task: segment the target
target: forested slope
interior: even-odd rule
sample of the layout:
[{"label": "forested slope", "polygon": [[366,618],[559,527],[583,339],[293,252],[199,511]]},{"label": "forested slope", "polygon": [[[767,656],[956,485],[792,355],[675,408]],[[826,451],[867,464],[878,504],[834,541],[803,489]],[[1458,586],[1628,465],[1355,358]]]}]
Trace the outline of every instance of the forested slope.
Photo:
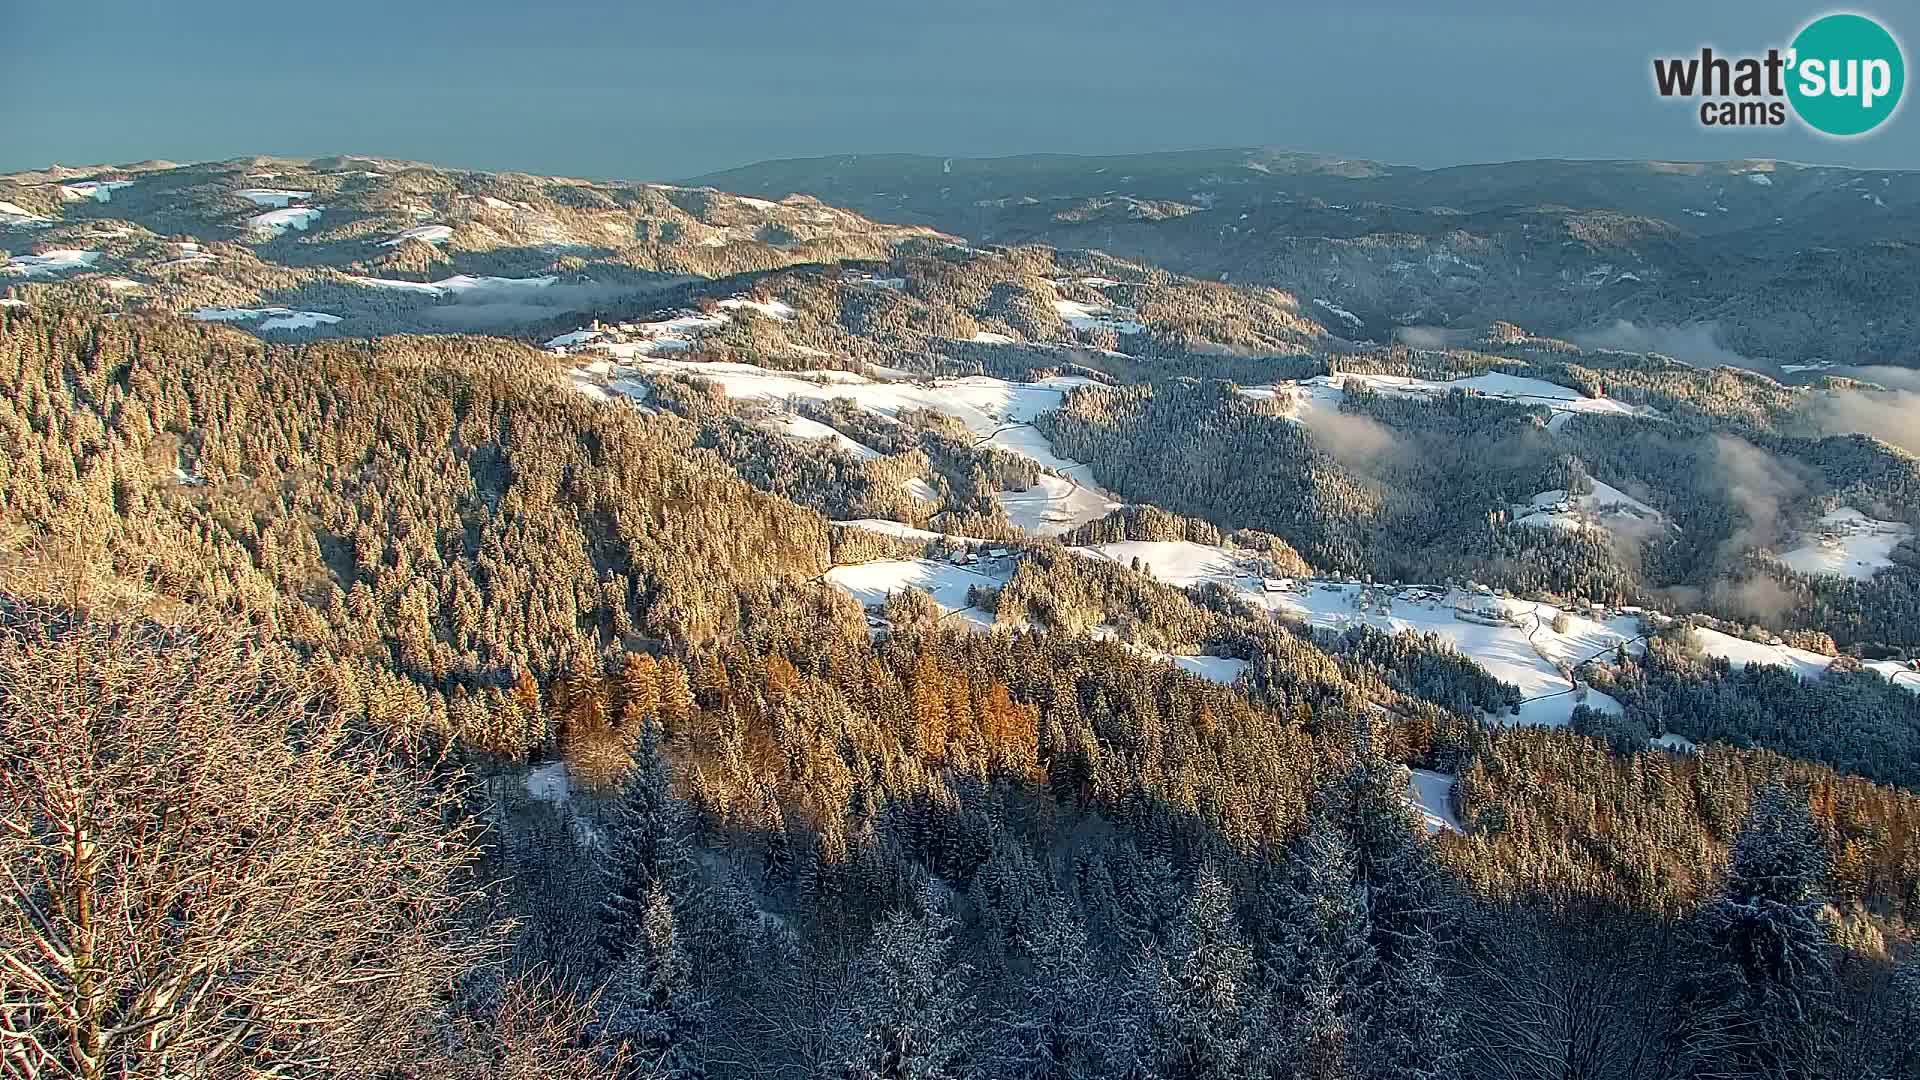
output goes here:
[{"label": "forested slope", "polygon": [[[903,626],[876,641],[853,602],[813,579],[842,555],[824,517],[740,480],[706,422],[572,392],[549,356],[498,341],[450,336],[271,347],[227,330],[38,306],[0,310],[0,493],[9,602],[0,654],[0,717],[14,761],[47,761],[87,792],[118,775],[99,738],[131,714],[143,719],[129,746],[203,746],[186,721],[218,724],[221,686],[274,701],[232,732],[366,768],[407,768],[407,836],[441,835],[459,866],[380,861],[366,873],[403,906],[419,873],[454,874],[473,909],[423,923],[435,950],[365,1006],[427,1034],[379,1066],[414,1076],[1500,1076],[1897,1075],[1916,1061],[1910,1017],[1920,1000],[1905,937],[1920,908],[1920,807],[1913,794],[1759,750],[1615,754],[1604,742],[1560,731],[1505,731],[1437,699],[1500,702],[1503,693],[1416,641],[1318,637],[1040,544],[998,597],[1004,629],[986,634]],[[112,832],[105,860],[59,854],[105,803],[49,800],[11,763],[0,799],[17,853],[40,861],[8,916],[6,994],[7,1045],[86,1075],[145,1074],[199,1060],[209,1075],[372,1075],[366,1061],[254,1023],[242,1009],[212,1022],[162,991],[218,934],[241,944],[206,985],[241,997],[252,972],[283,955],[265,910],[185,909],[159,926],[179,963],[115,961],[109,994],[63,958],[70,940],[106,941],[62,905],[85,892],[147,916],[161,910],[115,867],[185,867],[174,816]],[[1080,629],[1121,614],[1161,642],[1233,649],[1251,665],[1244,683],[1223,687]],[[188,775],[139,773],[160,792],[216,792],[240,808],[280,758],[239,755]],[[1407,763],[1460,775],[1448,809],[1467,830],[1429,836],[1407,795]],[[349,831],[399,828],[393,798],[360,784],[336,812]],[[284,888],[289,863],[236,861],[233,883]],[[371,1045],[370,1029],[326,1020],[305,1029]],[[313,959],[320,984],[358,962],[350,950]],[[48,691],[77,710],[66,726],[41,723]],[[90,689],[138,687],[139,714]],[[1753,966],[1759,948],[1786,949],[1792,963]]]}]

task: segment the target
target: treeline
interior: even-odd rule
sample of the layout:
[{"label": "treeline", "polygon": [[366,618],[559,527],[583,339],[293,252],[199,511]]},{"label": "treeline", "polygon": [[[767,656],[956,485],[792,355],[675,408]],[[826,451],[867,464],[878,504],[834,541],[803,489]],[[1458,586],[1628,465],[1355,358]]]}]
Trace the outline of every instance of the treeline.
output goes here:
[{"label": "treeline", "polygon": [[1722,742],[1741,747],[1764,747],[1829,766],[1838,772],[1920,789],[1920,694],[1843,659],[1819,679],[1806,680],[1785,667],[1757,663],[1733,669],[1725,659],[1704,655],[1682,635],[1650,638],[1645,654],[1625,666],[1596,668],[1592,684],[1618,699],[1625,708],[1619,717],[1589,716],[1583,731],[1606,739],[1624,753],[1647,745],[1648,739],[1672,732],[1697,743]]},{"label": "treeline", "polygon": [[[1805,577],[1752,553],[1785,549],[1834,504],[1893,508],[1904,518],[1920,507],[1920,473],[1911,459],[1865,437],[1810,439],[1754,434],[1752,440],[1604,414],[1577,414],[1551,433],[1538,410],[1465,393],[1422,399],[1384,394],[1350,382],[1337,413],[1307,405],[1296,421],[1289,406],[1245,396],[1227,384],[1169,382],[1078,389],[1038,424],[1060,454],[1091,463],[1101,483],[1126,497],[1206,520],[1224,532],[1249,528],[1275,534],[1323,572],[1429,582],[1472,579],[1527,595],[1547,594],[1606,603],[1688,604],[1782,629],[1812,629],[1827,633],[1842,646],[1888,652],[1910,648],[1920,608],[1920,585],[1906,555],[1868,584]],[[1595,479],[1635,493],[1666,518],[1572,530],[1519,525],[1513,508],[1548,490],[1571,490]],[[1813,617],[1798,627],[1792,610],[1802,605]]]},{"label": "treeline", "polygon": [[[1881,813],[1913,814],[1913,797],[1761,753],[1620,759],[1589,742],[1537,730],[1494,735],[1464,761],[1457,804],[1470,833],[1420,842],[1386,729],[1355,728],[1339,703],[1302,701],[1305,727],[1120,647],[1055,636],[899,635],[863,657],[838,643],[745,644],[718,665],[694,661],[693,718],[654,706],[650,680],[614,677],[599,705],[563,691],[580,720],[559,722],[569,769],[600,716],[625,716],[642,748],[656,744],[687,805],[677,810],[644,748],[625,796],[524,807],[552,831],[537,880],[560,874],[586,882],[569,904],[532,910],[540,944],[586,981],[602,980],[668,1019],[609,1027],[702,1062],[776,1061],[797,1073],[859,1062],[874,1039],[913,1050],[932,1075],[1002,1075],[1039,1053],[1064,1075],[1296,1075],[1303,1061],[1335,1061],[1363,1076],[1560,1075],[1571,1059],[1616,1076],[1684,1076],[1707,1059],[1785,1054],[1829,1070],[1900,1061],[1887,1019],[1910,1006],[1870,955],[1882,942],[1869,920],[1826,921],[1827,900],[1891,914],[1919,901],[1893,880],[1910,852],[1879,845]],[[628,910],[664,879],[649,925],[678,926],[667,964],[644,944],[609,955],[594,910]],[[1751,972],[1738,958],[1760,934],[1801,951],[1794,966]],[[637,801],[641,849],[679,862],[635,869],[618,847]],[[1173,1001],[1159,963],[1197,980]],[[757,978],[741,978],[741,943],[753,944]],[[609,839],[571,843],[583,818]],[[667,998],[638,993],[676,972]],[[1261,1041],[1248,1025],[1294,1034]],[[1557,845],[1521,855],[1543,833]],[[1766,917],[1739,916],[1764,897]]]},{"label": "treeline", "polygon": [[1226,532],[1207,521],[1172,513],[1155,506],[1142,504],[1120,508],[1063,534],[1059,539],[1068,546],[1090,546],[1129,541],[1160,542],[1186,542],[1214,546],[1233,546],[1258,555],[1276,575],[1300,576],[1311,573],[1311,566],[1279,536],[1248,529]]},{"label": "treeline", "polygon": [[[696,423],[695,445],[714,450],[741,476],[756,487],[817,510],[833,520],[877,518],[933,530],[986,539],[1020,540],[1025,534],[1009,520],[997,497],[1001,492],[1029,490],[1038,483],[1041,468],[1030,459],[994,447],[977,445],[978,439],[955,418],[927,410],[905,410],[891,419],[865,412],[848,399],[791,402],[784,408],[729,399],[722,388],[704,380],[650,373],[636,378],[648,388],[650,401]],[[794,422],[826,425],[838,435],[795,438],[788,427]]]}]

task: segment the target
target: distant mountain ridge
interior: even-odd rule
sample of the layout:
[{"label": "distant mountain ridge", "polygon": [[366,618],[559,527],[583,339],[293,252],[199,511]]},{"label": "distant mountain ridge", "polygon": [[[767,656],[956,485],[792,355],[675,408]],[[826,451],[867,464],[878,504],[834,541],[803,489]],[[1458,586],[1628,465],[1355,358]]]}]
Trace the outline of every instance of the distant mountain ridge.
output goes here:
[{"label": "distant mountain ridge", "polygon": [[[1754,160],[1704,163],[1541,161],[1426,169],[1324,155],[1241,149],[1095,157],[1044,155],[998,158],[862,155],[766,162],[696,178],[684,185],[458,170],[370,156],[256,157],[180,166],[158,161],[95,169],[59,167],[0,176],[0,246],[15,256],[0,272],[15,288],[79,284],[173,309],[298,310],[261,325],[281,333],[371,334],[434,325],[483,330],[510,313],[517,324],[571,329],[567,315],[627,314],[605,302],[607,289],[642,297],[686,283],[807,263],[887,259],[903,243],[1093,251],[1194,279],[1285,290],[1335,337],[1354,343],[1464,344],[1500,321],[1589,346],[1663,352],[1700,366],[1731,363],[1783,374],[1824,366],[1920,364],[1920,173],[1867,171]],[[517,294],[488,313],[438,310],[450,286],[550,278],[564,288]]]},{"label": "distant mountain ridge", "polygon": [[1360,334],[1383,339],[1404,327],[1476,328],[1505,317],[1560,335],[1704,326],[1726,353],[1750,360],[1915,364],[1920,298],[1920,172],[1852,169],[1763,160],[1700,162],[1546,160],[1430,169],[1260,148],[1094,157],[1036,155],[1002,158],[861,155],[768,161],[688,180],[764,198],[803,192],[878,220],[930,226],[977,242],[1096,249],[1190,275],[1280,286],[1353,312]]}]

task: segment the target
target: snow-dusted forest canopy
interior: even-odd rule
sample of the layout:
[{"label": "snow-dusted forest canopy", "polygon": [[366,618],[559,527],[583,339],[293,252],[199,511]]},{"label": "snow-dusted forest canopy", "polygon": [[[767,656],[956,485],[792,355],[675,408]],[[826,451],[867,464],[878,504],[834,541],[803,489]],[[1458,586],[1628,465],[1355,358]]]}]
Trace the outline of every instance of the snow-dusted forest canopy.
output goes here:
[{"label": "snow-dusted forest canopy", "polygon": [[[1329,298],[1147,258],[1225,205],[1136,198],[1111,236],[1133,254],[990,242],[797,197],[470,172],[347,157],[0,177],[0,812],[0,1077],[1286,1078],[1662,1080],[1920,1076],[1920,555],[1920,475],[1897,371],[1756,370],[1535,333],[1505,320],[1366,341],[1387,294]],[[1568,288],[1633,287],[1617,244],[1666,231],[1583,211],[1551,276]],[[1449,234],[1461,257],[1395,273],[1454,284],[1510,248]],[[1070,199],[1040,231],[1058,238],[1118,211]],[[1017,200],[956,215],[1006,225],[1036,212]],[[1824,199],[1842,179],[1781,176]]]}]

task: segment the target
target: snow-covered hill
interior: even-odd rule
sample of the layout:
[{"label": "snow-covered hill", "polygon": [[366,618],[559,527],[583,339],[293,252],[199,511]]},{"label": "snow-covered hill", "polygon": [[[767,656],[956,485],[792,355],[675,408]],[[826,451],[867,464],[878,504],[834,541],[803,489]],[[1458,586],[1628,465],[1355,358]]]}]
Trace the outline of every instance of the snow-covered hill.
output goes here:
[{"label": "snow-covered hill", "polygon": [[[1622,614],[1599,620],[1568,611],[1565,633],[1551,628],[1560,610],[1548,604],[1461,593],[1430,586],[1369,586],[1359,583],[1303,579],[1284,589],[1270,588],[1257,569],[1257,554],[1188,542],[1120,542],[1073,549],[1084,555],[1131,566],[1137,558],[1143,570],[1168,583],[1188,588],[1213,581],[1237,592],[1255,606],[1333,630],[1364,624],[1389,632],[1431,633],[1445,639],[1495,677],[1518,686],[1525,700],[1517,717],[1499,717],[1503,722],[1563,726],[1577,704],[1612,713],[1621,710],[1615,699],[1567,679],[1561,670],[1624,647],[1631,653],[1641,649],[1637,615]],[[1490,615],[1483,621],[1460,617],[1462,604]]]}]

